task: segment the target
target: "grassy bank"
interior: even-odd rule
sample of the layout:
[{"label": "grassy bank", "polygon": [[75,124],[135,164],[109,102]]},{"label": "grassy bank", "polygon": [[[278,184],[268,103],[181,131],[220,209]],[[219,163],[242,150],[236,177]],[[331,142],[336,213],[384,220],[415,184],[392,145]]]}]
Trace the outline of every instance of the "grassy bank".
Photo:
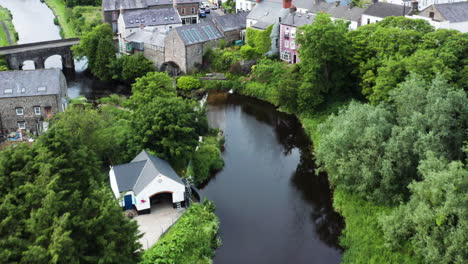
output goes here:
[{"label": "grassy bank", "polygon": [[200,204],[193,204],[185,213],[155,245],[144,253],[143,258],[140,264],[173,263],[182,264],[205,263],[211,263],[211,259],[214,255],[214,250],[220,245],[220,241],[217,236],[219,225],[219,221],[217,217],[214,213],[214,203],[207,201]]},{"label": "grassy bank", "polygon": [[[10,44],[16,44],[17,40],[17,33],[12,22],[12,17],[11,12],[7,9],[1,6],[0,7],[0,47],[2,46],[6,46],[10,45],[8,38],[9,37],[12,43]],[[7,30],[5,30],[3,24],[6,26]]]},{"label": "grassy bank", "polygon": [[88,30],[94,26],[102,22],[102,16],[100,7],[90,6],[76,6],[72,8],[66,7],[64,0],[45,0],[45,2],[52,10],[56,16],[56,20],[61,28],[61,34],[63,38],[70,38],[80,36],[84,32]]}]

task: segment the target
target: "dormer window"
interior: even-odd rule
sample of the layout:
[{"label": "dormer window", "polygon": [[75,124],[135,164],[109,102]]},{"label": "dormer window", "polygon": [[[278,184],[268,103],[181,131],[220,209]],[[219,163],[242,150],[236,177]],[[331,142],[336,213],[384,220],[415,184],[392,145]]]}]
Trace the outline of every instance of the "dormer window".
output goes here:
[{"label": "dormer window", "polygon": [[46,91],[46,87],[44,86],[40,86],[42,87],[38,87],[37,90],[39,92],[45,92]]},{"label": "dormer window", "polygon": [[139,19],[136,19],[135,22],[138,23],[139,23]]},{"label": "dormer window", "polygon": [[4,92],[4,94],[12,94],[13,93],[13,89],[5,89]]}]

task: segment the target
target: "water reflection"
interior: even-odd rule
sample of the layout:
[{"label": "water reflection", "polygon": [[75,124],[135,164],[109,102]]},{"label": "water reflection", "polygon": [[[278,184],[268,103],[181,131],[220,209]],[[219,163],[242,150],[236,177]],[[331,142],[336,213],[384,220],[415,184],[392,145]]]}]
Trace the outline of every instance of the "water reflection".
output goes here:
[{"label": "water reflection", "polygon": [[272,105],[237,95],[221,96],[217,94],[215,101],[210,95],[208,110],[209,124],[216,127],[223,127],[226,135],[225,168],[202,189],[202,194],[217,203],[217,213],[221,222],[220,230],[224,245],[216,252],[215,263],[339,263],[341,259],[341,252],[337,242],[342,225],[342,219],[333,210],[331,203],[331,195],[325,174],[318,177],[314,175],[314,163],[309,151],[310,142],[296,118],[286,114],[277,112]]}]

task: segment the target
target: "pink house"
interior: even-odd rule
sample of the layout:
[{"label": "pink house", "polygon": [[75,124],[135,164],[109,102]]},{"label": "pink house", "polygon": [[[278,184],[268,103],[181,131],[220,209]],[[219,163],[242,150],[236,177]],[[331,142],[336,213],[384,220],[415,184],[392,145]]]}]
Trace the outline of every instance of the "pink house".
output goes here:
[{"label": "pink house", "polygon": [[296,12],[291,12],[283,19],[280,25],[280,56],[281,60],[286,61],[293,64],[300,62],[298,51],[299,47],[296,42],[297,28],[304,25],[313,23],[315,15],[311,14],[303,14]]}]

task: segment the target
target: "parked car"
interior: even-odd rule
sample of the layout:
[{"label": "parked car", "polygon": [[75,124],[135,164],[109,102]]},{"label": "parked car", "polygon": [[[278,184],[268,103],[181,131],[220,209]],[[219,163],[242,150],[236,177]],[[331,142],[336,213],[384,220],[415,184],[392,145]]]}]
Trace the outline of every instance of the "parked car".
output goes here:
[{"label": "parked car", "polygon": [[211,13],[210,10],[211,12],[210,8],[205,8],[205,13],[210,14]]},{"label": "parked car", "polygon": [[207,8],[211,7],[210,6],[210,3],[208,2],[201,2],[201,6]]},{"label": "parked car", "polygon": [[216,10],[218,8],[217,5],[213,4],[211,7],[212,10]]},{"label": "parked car", "polygon": [[205,18],[206,17],[205,8],[200,8],[199,11],[199,17],[201,18]]}]

